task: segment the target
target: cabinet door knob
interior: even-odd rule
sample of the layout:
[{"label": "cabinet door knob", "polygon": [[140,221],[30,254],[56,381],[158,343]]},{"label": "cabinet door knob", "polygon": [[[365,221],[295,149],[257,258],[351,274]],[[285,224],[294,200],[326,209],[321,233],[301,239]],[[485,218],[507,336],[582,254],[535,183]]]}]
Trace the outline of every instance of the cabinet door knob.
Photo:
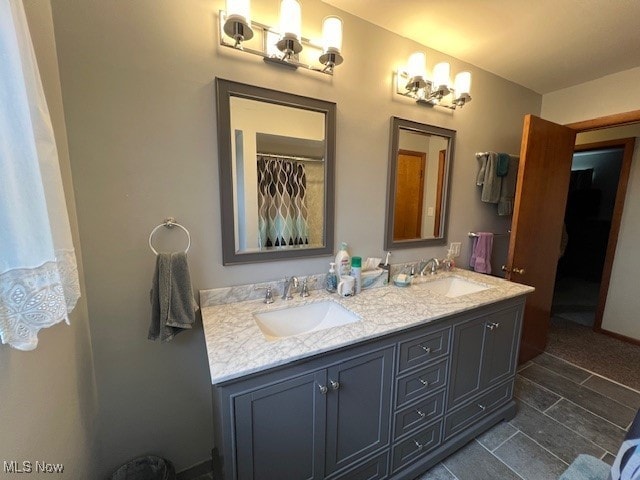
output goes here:
[{"label": "cabinet door knob", "polygon": [[484,411],[487,408],[484,405],[480,404],[476,405],[478,406],[480,410]]},{"label": "cabinet door knob", "polygon": [[487,329],[493,330],[499,327],[501,325],[497,322],[490,322],[485,325]]},{"label": "cabinet door knob", "polygon": [[421,378],[418,378],[419,382],[424,386],[425,386],[425,387],[429,385],[429,382],[428,381]]},{"label": "cabinet door knob", "polygon": [[330,384],[332,389],[334,390],[338,390],[340,387],[340,383],[338,381],[330,380]]},{"label": "cabinet door knob", "polygon": [[414,443],[419,450],[420,450],[425,446],[423,445],[421,443],[420,444],[418,440],[414,440]]},{"label": "cabinet door knob", "polygon": [[319,384],[318,386],[320,391],[322,394],[326,394],[328,390],[326,386],[325,385],[321,385]]},{"label": "cabinet door knob", "polygon": [[431,352],[431,348],[429,347],[425,347],[425,346],[420,344],[419,346],[420,346],[425,353],[429,354]]},{"label": "cabinet door knob", "polygon": [[426,414],[422,411],[418,409],[419,410],[416,410],[417,415],[421,418],[425,418]]}]

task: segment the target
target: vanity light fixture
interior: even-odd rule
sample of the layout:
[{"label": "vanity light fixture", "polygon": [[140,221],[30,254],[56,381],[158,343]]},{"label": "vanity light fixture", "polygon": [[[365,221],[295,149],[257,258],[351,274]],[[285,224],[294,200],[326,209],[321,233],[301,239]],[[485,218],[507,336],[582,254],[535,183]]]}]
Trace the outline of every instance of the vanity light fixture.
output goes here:
[{"label": "vanity light fixture", "polygon": [[[250,19],[250,0],[226,0],[226,11],[220,11],[220,45],[259,56],[266,62],[296,69],[300,67],[310,70],[332,75],[335,67],[344,61],[341,54],[342,42],[342,20],[335,16],[326,17],[323,22],[321,45],[301,35],[301,8],[298,0],[281,0],[280,11],[279,32],[266,25]],[[300,59],[303,54],[307,60]],[[233,39],[232,43],[227,39]]]},{"label": "vanity light fixture", "polygon": [[450,65],[446,62],[441,62],[435,65],[432,72],[431,78],[427,78],[426,67],[426,55],[422,52],[415,52],[410,56],[406,66],[398,69],[395,76],[396,92],[401,95],[415,99],[417,103],[429,106],[438,106],[454,110],[458,107],[462,107],[471,100],[470,92],[471,80],[471,72],[464,71],[457,74],[452,87],[450,79]]}]

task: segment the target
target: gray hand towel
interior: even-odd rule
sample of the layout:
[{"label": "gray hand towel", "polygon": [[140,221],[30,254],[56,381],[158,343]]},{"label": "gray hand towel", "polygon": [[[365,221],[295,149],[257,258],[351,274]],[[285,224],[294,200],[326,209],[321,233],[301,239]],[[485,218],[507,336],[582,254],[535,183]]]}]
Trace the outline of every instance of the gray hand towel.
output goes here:
[{"label": "gray hand towel", "polygon": [[488,156],[487,154],[483,154],[476,157],[479,164],[479,168],[478,173],[476,179],[476,186],[483,186],[485,174]]},{"label": "gray hand towel", "polygon": [[485,169],[481,198],[482,202],[498,204],[500,198],[501,182],[502,178],[497,176],[497,172],[498,154],[494,152],[489,152]]},{"label": "gray hand towel", "polygon": [[503,216],[511,215],[513,212],[515,197],[516,185],[518,173],[519,161],[518,157],[509,156],[509,163],[507,175],[500,178],[501,183],[500,196],[498,203],[498,215]]},{"label": "gray hand towel", "polygon": [[157,255],[156,265],[151,292],[150,291],[152,310],[151,323],[149,329],[148,339],[153,340],[160,338],[161,342],[168,342],[178,333],[184,329],[191,329],[195,319],[195,312],[199,309],[194,299],[187,260],[185,252],[177,253],[161,253]]}]

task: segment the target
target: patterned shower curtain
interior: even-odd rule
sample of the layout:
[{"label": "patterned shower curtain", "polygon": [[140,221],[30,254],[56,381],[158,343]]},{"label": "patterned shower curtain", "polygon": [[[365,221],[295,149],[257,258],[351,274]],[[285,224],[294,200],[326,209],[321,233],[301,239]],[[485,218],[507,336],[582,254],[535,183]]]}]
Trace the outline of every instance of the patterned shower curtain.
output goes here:
[{"label": "patterned shower curtain", "polygon": [[269,157],[259,156],[258,161],[258,208],[260,247],[276,247],[302,245],[308,245],[308,215],[305,198],[306,192],[306,175],[303,163],[276,157]]}]

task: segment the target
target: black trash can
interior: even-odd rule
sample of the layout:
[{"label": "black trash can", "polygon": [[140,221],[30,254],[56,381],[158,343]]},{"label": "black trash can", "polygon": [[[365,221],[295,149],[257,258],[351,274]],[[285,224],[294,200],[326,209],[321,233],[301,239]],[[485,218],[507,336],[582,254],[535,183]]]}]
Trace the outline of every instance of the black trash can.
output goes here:
[{"label": "black trash can", "polygon": [[168,460],[154,456],[143,456],[132,460],[123,465],[110,476],[109,480],[176,480],[176,474],[173,464]]}]

